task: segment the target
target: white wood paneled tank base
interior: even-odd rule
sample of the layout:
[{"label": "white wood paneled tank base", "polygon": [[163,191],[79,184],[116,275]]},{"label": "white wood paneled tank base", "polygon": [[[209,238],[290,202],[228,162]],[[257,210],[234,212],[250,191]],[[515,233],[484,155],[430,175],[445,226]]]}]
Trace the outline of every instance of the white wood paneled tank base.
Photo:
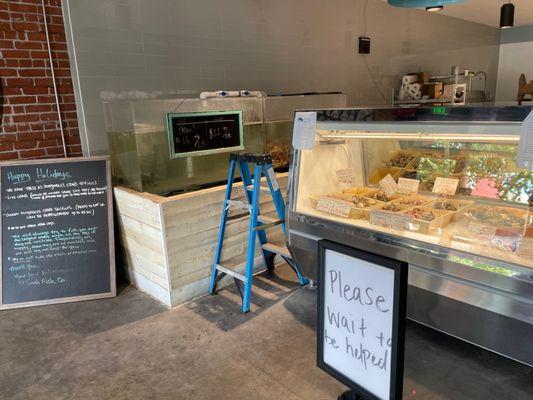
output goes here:
[{"label": "white wood paneled tank base", "polygon": [[[211,274],[225,191],[225,185],[207,189],[166,197],[119,187],[114,188],[120,238],[119,243],[120,249],[116,267],[124,267],[132,284],[170,308],[208,293],[209,281]],[[244,267],[249,221],[249,215],[242,210],[230,211],[222,255],[223,265],[228,266],[242,273]],[[269,194],[262,191],[261,198],[261,214],[275,216],[274,205]],[[281,244],[284,240],[281,229],[277,227],[266,231],[270,242]],[[238,182],[234,186],[232,198],[245,201],[242,183]],[[277,174],[284,196],[287,183],[287,173]],[[257,271],[264,266],[258,249],[255,258]],[[224,278],[219,287],[232,282],[229,278]]]}]

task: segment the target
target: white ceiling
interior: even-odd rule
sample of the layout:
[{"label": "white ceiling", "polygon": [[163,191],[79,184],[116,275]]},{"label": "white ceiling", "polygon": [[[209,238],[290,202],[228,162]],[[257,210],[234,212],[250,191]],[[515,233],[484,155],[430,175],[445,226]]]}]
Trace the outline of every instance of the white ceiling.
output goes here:
[{"label": "white ceiling", "polygon": [[[499,27],[500,13],[501,6],[509,1],[507,0],[465,0],[464,2],[446,6],[440,13],[451,16],[496,27]],[[515,6],[515,26],[533,25],[533,0],[513,0],[511,1]]]},{"label": "white ceiling", "polygon": [[[460,3],[445,6],[444,10],[439,12],[441,14],[471,21],[495,27],[499,27],[500,12],[501,6],[510,1],[508,0],[466,0]],[[533,25],[533,0],[511,0],[515,7],[515,26]]]}]

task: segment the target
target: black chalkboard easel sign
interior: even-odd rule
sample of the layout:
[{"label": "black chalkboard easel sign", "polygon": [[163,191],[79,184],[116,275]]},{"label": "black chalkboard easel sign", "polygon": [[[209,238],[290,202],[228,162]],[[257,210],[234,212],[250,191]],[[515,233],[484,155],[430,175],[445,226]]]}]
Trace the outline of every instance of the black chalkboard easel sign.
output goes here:
[{"label": "black chalkboard easel sign", "polygon": [[0,309],[15,308],[116,296],[111,180],[109,160],[106,156],[85,158],[57,159],[5,162],[0,164],[1,249],[0,254]]},{"label": "black chalkboard easel sign", "polygon": [[202,112],[180,113],[167,113],[167,127],[170,155],[171,158],[185,157],[244,150],[243,138],[242,111],[218,111]]}]

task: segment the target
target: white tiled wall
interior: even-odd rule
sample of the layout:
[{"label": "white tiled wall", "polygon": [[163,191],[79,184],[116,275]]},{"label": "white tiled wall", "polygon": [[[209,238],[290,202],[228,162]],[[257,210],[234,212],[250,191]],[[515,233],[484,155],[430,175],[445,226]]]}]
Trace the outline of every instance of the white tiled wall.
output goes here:
[{"label": "white tiled wall", "polygon": [[501,42],[497,86],[497,92],[496,101],[503,103],[516,103],[518,88],[518,81],[520,74],[524,73],[528,82],[533,80],[533,26],[525,26],[501,31]]},{"label": "white tiled wall", "polygon": [[[342,91],[348,95],[348,103],[354,105],[384,104],[389,101],[391,87],[397,86],[401,75],[423,68],[437,74],[449,73],[451,65],[489,72],[489,90],[494,93],[498,63],[499,31],[493,28],[422,11],[396,8],[378,0],[63,0],[72,50],[77,61],[72,65],[77,71],[83,117],[87,134],[84,147],[92,154],[106,153],[107,145],[101,99],[101,92],[117,93],[127,91],[195,91],[219,89],[254,89],[274,93],[321,91]],[[367,56],[357,55],[356,38],[363,35],[372,37],[372,53]]]},{"label": "white tiled wall", "polygon": [[502,44],[500,50],[500,55],[499,70],[496,101],[503,103],[516,102],[518,90],[518,81],[520,74],[524,73],[528,82],[533,80],[533,41],[529,42]]}]

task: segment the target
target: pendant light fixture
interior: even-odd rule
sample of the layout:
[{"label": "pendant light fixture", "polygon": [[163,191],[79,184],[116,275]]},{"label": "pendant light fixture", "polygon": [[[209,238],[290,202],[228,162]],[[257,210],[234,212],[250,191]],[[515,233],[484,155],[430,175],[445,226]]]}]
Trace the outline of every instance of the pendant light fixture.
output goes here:
[{"label": "pendant light fixture", "polygon": [[501,8],[500,21],[500,28],[503,29],[510,28],[514,26],[514,21],[515,7],[510,1],[508,4],[504,4]]},{"label": "pendant light fixture", "polygon": [[442,9],[445,5],[450,4],[463,2],[465,0],[388,0],[388,4],[398,7],[419,8],[424,8],[428,11],[438,11]]}]

